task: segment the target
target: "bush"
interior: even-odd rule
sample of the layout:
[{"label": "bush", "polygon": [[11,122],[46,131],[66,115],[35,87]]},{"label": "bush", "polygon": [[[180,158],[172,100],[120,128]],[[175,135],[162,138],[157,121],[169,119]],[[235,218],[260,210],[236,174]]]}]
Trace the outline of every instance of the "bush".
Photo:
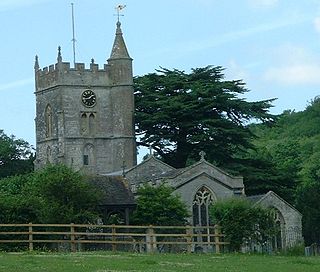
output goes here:
[{"label": "bush", "polygon": [[230,244],[230,251],[239,251],[244,241],[249,240],[262,244],[264,242],[268,240],[274,235],[276,230],[271,210],[263,208],[259,206],[254,206],[246,200],[241,198],[232,198],[227,200],[215,203],[210,209],[210,215],[213,222],[221,226],[222,230]]},{"label": "bush", "polygon": [[150,224],[155,225],[182,225],[186,224],[186,220],[188,216],[188,211],[185,205],[182,201],[178,195],[172,194],[173,192],[172,188],[162,185],[158,187],[154,187],[149,185],[146,185],[138,190],[137,197],[137,207],[133,215],[133,221],[135,224],[150,225]]},{"label": "bush", "polygon": [[17,176],[0,180],[0,223],[27,223],[31,222],[36,223],[86,223],[95,221],[98,217],[96,210],[99,200],[99,194],[80,174],[75,172],[64,165],[51,165],[39,171],[25,175]]}]

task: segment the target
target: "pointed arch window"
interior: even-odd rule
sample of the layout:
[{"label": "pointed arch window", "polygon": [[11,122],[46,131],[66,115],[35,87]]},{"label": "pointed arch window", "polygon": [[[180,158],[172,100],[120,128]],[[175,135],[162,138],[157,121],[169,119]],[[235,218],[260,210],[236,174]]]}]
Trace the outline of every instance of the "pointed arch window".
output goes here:
[{"label": "pointed arch window", "polygon": [[215,201],[215,198],[213,194],[210,189],[209,190],[206,186],[202,186],[196,193],[193,200],[193,221],[194,225],[203,226],[208,226],[210,222],[209,217],[209,208],[211,204]]},{"label": "pointed arch window", "polygon": [[88,132],[87,118],[87,114],[86,113],[82,113],[81,115],[80,126],[81,133],[82,135],[86,135]]},{"label": "pointed arch window", "polygon": [[86,146],[85,144],[83,155],[83,165],[88,166],[92,166],[94,163],[94,146],[91,144],[87,144]]},{"label": "pointed arch window", "polygon": [[45,120],[46,134],[47,139],[48,137],[52,137],[53,132],[52,115],[52,109],[50,104],[49,103],[46,107],[45,112]]},{"label": "pointed arch window", "polygon": [[89,131],[90,135],[94,135],[95,133],[95,117],[94,113],[90,113],[89,118]]},{"label": "pointed arch window", "polygon": [[273,247],[275,250],[279,250],[285,248],[285,223],[284,218],[282,214],[277,208],[273,208],[272,210],[273,212],[273,216],[276,227],[276,232],[273,241]]},{"label": "pointed arch window", "polygon": [[95,118],[96,120],[96,114],[92,112],[82,112],[80,116],[80,131],[81,135],[88,136],[94,136],[96,127]]}]

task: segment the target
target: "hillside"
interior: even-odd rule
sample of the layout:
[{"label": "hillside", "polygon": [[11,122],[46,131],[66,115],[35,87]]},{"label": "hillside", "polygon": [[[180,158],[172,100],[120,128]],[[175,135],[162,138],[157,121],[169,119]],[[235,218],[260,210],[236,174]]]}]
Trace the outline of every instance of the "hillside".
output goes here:
[{"label": "hillside", "polygon": [[319,166],[320,158],[320,98],[315,98],[306,108],[304,111],[298,112],[288,110],[284,112],[272,126],[262,125],[252,125],[252,131],[258,136],[254,141],[254,145],[256,150],[251,153],[251,159],[260,160],[264,163],[260,168],[264,174],[262,178],[268,178],[263,181],[258,179],[254,180],[248,180],[249,194],[253,192],[265,191],[270,188],[295,205],[303,215],[304,230],[306,241],[320,242],[320,206],[320,170]]}]

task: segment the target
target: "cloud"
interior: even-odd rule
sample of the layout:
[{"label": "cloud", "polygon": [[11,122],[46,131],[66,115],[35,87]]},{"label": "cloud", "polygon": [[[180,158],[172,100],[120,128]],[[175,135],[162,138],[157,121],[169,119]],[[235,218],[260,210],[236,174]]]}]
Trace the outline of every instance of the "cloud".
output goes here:
[{"label": "cloud", "polygon": [[270,62],[273,65],[264,71],[263,76],[262,76],[264,80],[270,81],[274,81],[281,84],[285,85],[308,84],[320,84],[320,58],[314,53],[310,51],[303,47],[299,47],[295,45],[291,44],[284,44],[280,46],[269,50],[270,58]]},{"label": "cloud", "polygon": [[279,0],[248,0],[248,3],[251,7],[256,8],[268,8],[275,7],[279,2]]},{"label": "cloud", "polygon": [[2,84],[0,84],[0,91],[2,91],[14,88],[30,85],[30,84],[34,83],[34,78],[26,78],[28,79],[24,79],[11,82]]},{"label": "cloud", "polygon": [[297,64],[295,65],[291,65],[278,67],[270,68],[266,71],[264,75],[264,79],[268,81],[275,81],[281,84],[287,85],[306,84],[320,84],[320,65],[312,64]]},{"label": "cloud", "polygon": [[245,68],[241,67],[236,61],[232,59],[229,62],[228,68],[225,73],[227,78],[231,80],[236,80],[241,79],[245,81],[248,81],[249,79],[249,75]]},{"label": "cloud", "polygon": [[320,17],[316,17],[314,20],[314,26],[316,30],[316,31],[320,33]]}]

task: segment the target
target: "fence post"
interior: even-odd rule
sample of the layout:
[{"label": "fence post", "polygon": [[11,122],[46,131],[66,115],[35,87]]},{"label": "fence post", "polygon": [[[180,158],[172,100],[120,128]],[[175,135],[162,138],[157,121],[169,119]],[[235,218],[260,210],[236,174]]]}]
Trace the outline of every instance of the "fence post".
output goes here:
[{"label": "fence post", "polygon": [[[112,242],[115,242],[116,236],[115,237],[116,232],[115,225],[114,223],[112,226]],[[112,250],[113,252],[116,251],[116,244],[114,243],[112,243]]]},{"label": "fence post", "polygon": [[192,252],[192,244],[193,230],[191,226],[187,226],[186,228],[186,232],[187,246],[187,252],[190,253]]},{"label": "fence post", "polygon": [[214,235],[215,251],[216,253],[220,253],[220,227],[217,225],[215,225],[214,228]]},{"label": "fence post", "polygon": [[33,233],[32,224],[30,221],[29,226],[29,251],[33,251]]},{"label": "fence post", "polygon": [[71,252],[76,252],[75,241],[75,228],[74,223],[71,223],[70,226],[70,232],[71,248]]},{"label": "fence post", "polygon": [[156,244],[155,243],[154,239],[155,239],[153,226],[151,224],[147,230],[146,235],[146,249],[147,253],[153,253],[155,249]]}]

